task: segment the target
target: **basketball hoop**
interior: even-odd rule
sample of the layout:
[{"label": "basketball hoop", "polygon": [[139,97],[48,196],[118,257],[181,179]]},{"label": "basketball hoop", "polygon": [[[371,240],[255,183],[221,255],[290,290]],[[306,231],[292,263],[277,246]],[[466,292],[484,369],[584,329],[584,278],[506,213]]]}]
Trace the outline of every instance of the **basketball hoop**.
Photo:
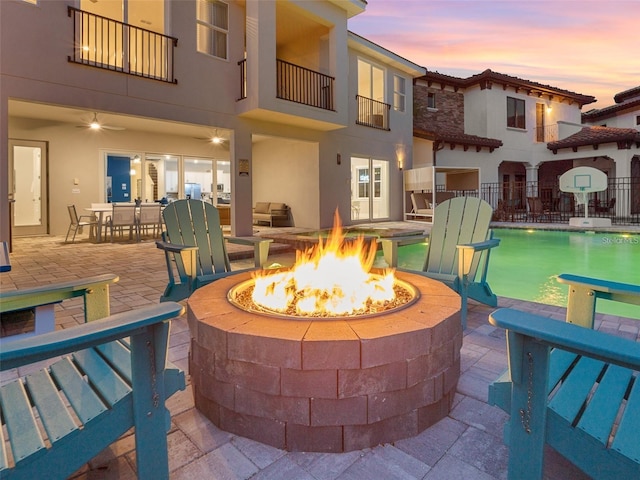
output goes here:
[{"label": "basketball hoop", "polygon": [[584,224],[588,224],[588,197],[589,193],[597,192],[606,190],[607,186],[607,177],[605,173],[592,167],[575,167],[560,176],[559,186],[561,191],[574,194],[576,205],[584,205]]}]

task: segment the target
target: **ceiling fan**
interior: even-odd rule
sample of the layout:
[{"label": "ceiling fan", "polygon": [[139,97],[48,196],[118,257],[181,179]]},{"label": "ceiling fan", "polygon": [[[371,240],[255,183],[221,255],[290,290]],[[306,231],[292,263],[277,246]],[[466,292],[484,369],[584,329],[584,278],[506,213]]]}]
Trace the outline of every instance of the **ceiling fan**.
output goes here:
[{"label": "ceiling fan", "polygon": [[126,129],[124,127],[112,126],[104,124],[98,120],[97,113],[94,112],[93,118],[89,123],[82,125],[77,125],[78,128],[88,128],[94,130],[98,130],[102,129],[118,131]]},{"label": "ceiling fan", "polygon": [[214,135],[206,137],[194,137],[199,140],[204,140],[213,144],[214,145],[222,147],[226,147],[229,140],[219,135],[217,130],[216,130]]}]

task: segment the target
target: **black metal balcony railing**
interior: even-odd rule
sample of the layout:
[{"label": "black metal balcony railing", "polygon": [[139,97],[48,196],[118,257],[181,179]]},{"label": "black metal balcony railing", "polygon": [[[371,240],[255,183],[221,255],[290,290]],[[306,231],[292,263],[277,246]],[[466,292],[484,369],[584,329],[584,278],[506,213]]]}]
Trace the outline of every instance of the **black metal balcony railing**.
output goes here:
[{"label": "black metal balcony railing", "polygon": [[389,114],[391,105],[358,95],[356,97],[358,108],[356,123],[357,124],[384,130],[390,130],[389,125]]},{"label": "black metal balcony railing", "polygon": [[[327,110],[334,110],[334,77],[329,76],[282,60],[277,59],[277,85],[276,97],[282,99]],[[247,97],[247,73],[246,58],[238,62],[240,70],[240,95],[238,101]]]},{"label": "black metal balcony railing", "polygon": [[334,110],[333,93],[334,77],[329,76],[279,59],[277,61],[277,98],[315,107],[327,110]]},{"label": "black metal balcony railing", "polygon": [[77,9],[69,5],[67,14],[73,18],[73,41],[74,49],[73,54],[67,58],[72,62],[115,71],[151,79],[172,83],[177,83],[174,74],[174,50],[178,42],[177,38],[161,34]]},{"label": "black metal balcony railing", "polygon": [[240,61],[239,60],[238,64],[240,68],[240,95],[238,100],[241,100],[247,98],[247,84],[246,59],[244,59]]}]

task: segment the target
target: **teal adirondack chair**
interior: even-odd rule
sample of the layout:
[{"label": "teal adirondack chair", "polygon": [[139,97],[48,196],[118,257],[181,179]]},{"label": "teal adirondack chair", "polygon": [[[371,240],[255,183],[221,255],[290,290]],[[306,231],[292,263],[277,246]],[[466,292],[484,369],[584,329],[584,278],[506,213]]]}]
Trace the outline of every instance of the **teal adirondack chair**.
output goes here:
[{"label": "teal adirondack chair", "polygon": [[73,327],[17,340],[2,345],[0,352],[0,370],[4,371],[51,359],[48,366],[38,371],[32,365],[24,377],[7,382],[0,387],[1,424],[0,429],[0,479],[66,479],[134,426],[137,471],[139,479],[169,479],[167,435],[170,424],[170,417],[164,400],[177,391],[185,388],[184,373],[168,363],[169,320],[181,314],[185,309],[177,303],[166,303],[118,314]]},{"label": "teal adirondack chair", "polygon": [[269,244],[274,240],[249,237],[225,237],[220,226],[220,218],[218,209],[209,203],[193,199],[174,201],[163,210],[165,229],[162,236],[164,241],[156,242],[157,247],[165,252],[169,281],[160,301],[179,301],[189,297],[193,291],[218,279],[244,270],[232,270],[226,248],[225,241],[247,245],[255,245],[256,264],[263,264],[266,260]]},{"label": "teal adirondack chair", "polygon": [[640,478],[640,343],[592,329],[596,298],[602,298],[640,306],[640,286],[573,275],[563,274],[557,280],[570,285],[566,323],[510,309],[501,309],[491,314],[489,323],[507,330],[509,369],[489,386],[488,401],[511,415],[505,427],[505,442],[509,447],[508,479],[543,479],[544,467],[544,445],[548,444],[592,478],[613,480]]},{"label": "teal adirondack chair", "polygon": [[490,249],[499,246],[500,239],[493,239],[489,226],[493,211],[488,203],[476,197],[455,197],[440,204],[435,208],[433,225],[430,232],[428,248],[422,274],[429,277],[443,282],[461,295],[461,319],[463,328],[466,328],[467,304],[468,297],[490,306],[497,306],[497,297],[491,290],[486,279],[490,253]]}]

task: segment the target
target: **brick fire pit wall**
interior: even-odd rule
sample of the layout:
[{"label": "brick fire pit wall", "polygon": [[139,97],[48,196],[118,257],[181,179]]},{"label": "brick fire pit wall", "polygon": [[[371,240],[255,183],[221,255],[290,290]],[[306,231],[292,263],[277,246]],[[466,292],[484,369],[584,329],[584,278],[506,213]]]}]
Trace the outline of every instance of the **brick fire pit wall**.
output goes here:
[{"label": "brick fire pit wall", "polygon": [[251,314],[228,303],[227,293],[234,285],[250,278],[248,273],[234,275],[197,290],[188,300],[188,316],[192,339],[190,358],[190,369],[196,407],[221,429],[288,451],[341,452],[365,448],[417,435],[449,413],[459,376],[462,332],[459,316],[460,300],[458,295],[443,284],[417,275],[397,272],[398,277],[414,285],[422,293],[419,301],[408,307],[379,316],[366,318],[349,317],[337,319],[287,319]]}]

